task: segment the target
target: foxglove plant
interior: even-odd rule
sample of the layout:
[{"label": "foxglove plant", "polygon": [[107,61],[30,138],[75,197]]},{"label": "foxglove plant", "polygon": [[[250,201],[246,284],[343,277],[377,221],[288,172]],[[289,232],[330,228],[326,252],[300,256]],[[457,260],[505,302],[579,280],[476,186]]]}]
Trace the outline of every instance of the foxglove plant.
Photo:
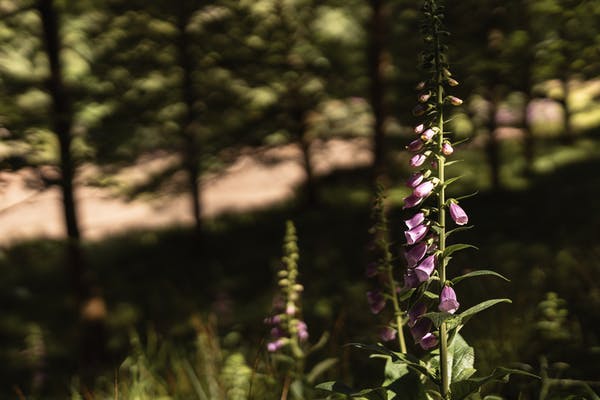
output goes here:
[{"label": "foxglove plant", "polygon": [[299,272],[298,268],[299,252],[295,227],[292,221],[287,221],[281,263],[282,267],[277,273],[278,281],[278,290],[271,315],[264,320],[270,331],[266,348],[271,357],[282,365],[283,379],[280,400],[286,400],[290,396],[295,399],[312,399],[314,380],[335,364],[337,360],[333,358],[327,358],[317,363],[308,373],[304,372],[306,359],[310,354],[324,346],[329,338],[325,332],[315,345],[309,345],[309,334],[306,322],[302,318],[302,301],[301,297],[304,287],[298,281]]},{"label": "foxglove plant", "polygon": [[[453,233],[466,229],[469,218],[457,199],[447,197],[446,188],[459,177],[446,177],[446,167],[454,162],[447,158],[454,154],[455,148],[445,127],[444,111],[447,106],[459,106],[464,102],[447,91],[460,83],[452,77],[442,41],[447,34],[443,29],[443,9],[440,0],[425,0],[423,7],[424,21],[421,28],[424,39],[423,68],[429,75],[417,85],[418,97],[412,114],[420,119],[413,131],[418,136],[408,144],[407,150],[410,154],[409,166],[416,169],[405,183],[412,192],[404,200],[403,208],[409,214],[404,221],[405,248],[404,255],[406,266],[403,278],[403,285],[398,292],[391,290],[395,310],[400,310],[400,303],[406,301],[406,315],[401,313],[392,327],[401,333],[403,325],[407,325],[414,341],[425,353],[421,360],[402,352],[393,352],[382,346],[356,345],[384,355],[388,359],[386,376],[395,376],[395,380],[387,380],[382,387],[358,391],[329,382],[321,385],[321,389],[343,393],[351,397],[395,398],[412,399],[463,399],[475,392],[484,384],[522,371],[499,368],[487,377],[474,378],[474,349],[457,333],[473,315],[498,303],[511,301],[507,299],[487,300],[459,313],[460,305],[454,286],[464,279],[477,276],[490,275],[507,280],[496,272],[485,270],[474,271],[451,278],[453,271],[448,268],[452,253],[475,246],[464,244],[447,245],[447,239]],[[383,306],[376,295],[371,294],[369,298],[372,311],[379,311]],[[382,269],[392,271],[391,265],[386,261]],[[450,229],[448,214],[457,227]],[[394,283],[393,273],[389,272],[388,282]],[[422,385],[419,390],[409,386]],[[413,397],[407,393],[416,393]]]}]

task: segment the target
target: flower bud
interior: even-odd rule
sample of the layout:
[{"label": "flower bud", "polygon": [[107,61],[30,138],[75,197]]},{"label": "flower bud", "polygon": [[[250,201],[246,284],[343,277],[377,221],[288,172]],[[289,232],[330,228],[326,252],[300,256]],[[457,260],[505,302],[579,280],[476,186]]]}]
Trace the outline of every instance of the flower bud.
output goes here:
[{"label": "flower bud", "polygon": [[463,100],[455,96],[448,96],[447,99],[452,105],[457,106],[461,105],[463,102]]},{"label": "flower bud", "polygon": [[292,304],[288,304],[286,308],[286,314],[290,316],[292,316],[296,313],[296,309],[297,310],[295,305],[291,303]]},{"label": "flower bud", "polygon": [[415,188],[417,186],[423,181],[424,177],[423,173],[417,172],[412,174],[408,180],[407,179],[406,185],[411,188]]},{"label": "flower bud", "polygon": [[423,93],[419,95],[418,100],[418,101],[422,103],[426,103],[430,98],[431,96],[431,92],[428,91],[428,92]]},{"label": "flower bud", "polygon": [[429,128],[430,129],[425,130],[420,138],[424,141],[428,141],[432,139],[435,135],[435,131],[433,129]]},{"label": "flower bud", "polygon": [[459,85],[459,82],[456,80],[452,78],[448,78],[447,81],[449,85],[450,86],[454,87]]},{"label": "flower bud", "polygon": [[287,276],[288,274],[287,270],[279,270],[277,274],[277,276],[283,278]]},{"label": "flower bud", "polygon": [[287,279],[282,279],[280,280],[279,280],[278,284],[280,285],[278,286],[284,287],[288,285],[289,284],[289,280]]},{"label": "flower bud", "polygon": [[426,86],[426,82],[422,81],[420,82],[416,85],[415,89],[419,91],[423,90]]},{"label": "flower bud", "polygon": [[412,152],[416,152],[422,149],[423,147],[423,141],[419,139],[414,139],[407,147],[406,145],[407,150],[411,151]]},{"label": "flower bud", "polygon": [[394,340],[396,337],[397,332],[396,329],[386,326],[381,330],[379,335],[382,341],[386,342]]},{"label": "flower bud", "polygon": [[304,289],[303,285],[299,284],[295,284],[293,287],[293,289],[299,292],[303,291]]},{"label": "flower bud", "polygon": [[423,115],[427,111],[427,107],[422,104],[419,104],[413,108],[412,112],[414,116],[419,116]]},{"label": "flower bud", "polygon": [[417,154],[411,158],[409,163],[411,167],[418,167],[422,165],[426,160],[427,158],[428,157],[423,154]]},{"label": "flower bud", "polygon": [[383,295],[378,291],[368,291],[366,295],[367,295],[367,301],[369,305],[370,309],[373,314],[378,314],[385,306],[386,301]]},{"label": "flower bud", "polygon": [[414,133],[417,134],[421,134],[423,131],[425,127],[424,128],[424,124],[421,124],[417,125],[414,129]]},{"label": "flower bud", "polygon": [[450,143],[446,142],[445,141],[442,145],[442,153],[447,156],[451,155],[454,151],[454,150]]}]

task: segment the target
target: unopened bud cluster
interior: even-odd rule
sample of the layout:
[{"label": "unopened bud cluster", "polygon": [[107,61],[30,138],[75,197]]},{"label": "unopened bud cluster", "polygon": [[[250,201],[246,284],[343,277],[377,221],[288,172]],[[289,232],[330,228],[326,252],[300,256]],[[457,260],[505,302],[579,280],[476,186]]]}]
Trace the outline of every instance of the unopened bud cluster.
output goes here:
[{"label": "unopened bud cluster", "polygon": [[298,265],[299,253],[295,228],[292,222],[288,220],[286,228],[286,232],[284,242],[284,255],[282,258],[282,268],[277,272],[279,292],[279,300],[274,307],[274,315],[265,319],[265,323],[271,327],[270,335],[271,339],[267,345],[268,352],[275,352],[289,345],[292,349],[293,354],[301,357],[300,343],[306,342],[309,336],[306,323],[301,318],[301,294],[304,288],[297,280],[298,276]]}]

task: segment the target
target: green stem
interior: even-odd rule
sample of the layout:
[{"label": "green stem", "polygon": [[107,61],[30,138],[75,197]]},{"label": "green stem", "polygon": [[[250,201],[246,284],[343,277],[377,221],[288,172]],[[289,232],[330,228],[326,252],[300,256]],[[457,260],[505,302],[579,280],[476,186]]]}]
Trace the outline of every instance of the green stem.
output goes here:
[{"label": "green stem", "polygon": [[[445,181],[445,158],[442,152],[442,148],[444,141],[444,121],[443,116],[444,94],[444,75],[442,57],[440,52],[439,27],[436,21],[432,20],[433,29],[435,61],[436,99],[437,120],[436,125],[438,129],[437,158],[439,186],[438,197],[438,214],[439,238],[438,249],[440,253],[438,261],[438,267],[440,287],[440,294],[446,280],[446,261],[443,255],[446,247],[446,242]],[[446,324],[444,321],[439,328],[439,342],[441,383],[440,388],[443,399],[450,399],[450,374],[448,362],[448,337]],[[436,10],[432,10],[433,16]]]},{"label": "green stem", "polygon": [[397,289],[393,274],[391,263],[391,254],[386,250],[386,268],[388,273],[388,277],[390,284],[390,288],[391,294],[394,310],[394,314],[396,321],[398,338],[399,346],[401,353],[407,353],[407,349],[403,331],[403,313],[400,307],[399,302],[397,296]]}]

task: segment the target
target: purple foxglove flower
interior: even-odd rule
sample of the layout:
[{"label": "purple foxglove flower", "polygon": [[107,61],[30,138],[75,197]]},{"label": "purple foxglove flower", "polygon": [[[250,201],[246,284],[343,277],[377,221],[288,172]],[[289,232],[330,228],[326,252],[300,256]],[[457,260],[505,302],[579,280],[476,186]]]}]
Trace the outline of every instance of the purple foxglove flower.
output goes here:
[{"label": "purple foxglove flower", "polygon": [[423,181],[424,177],[423,173],[417,172],[412,174],[408,180],[407,179],[406,185],[411,188],[415,188],[417,186]]},{"label": "purple foxglove flower", "polygon": [[375,277],[378,273],[378,267],[377,263],[373,262],[372,262],[367,265],[366,274],[366,276],[369,278]]},{"label": "purple foxglove flower", "polygon": [[454,151],[454,150],[450,143],[446,142],[444,142],[442,146],[442,153],[447,156],[451,155]]},{"label": "purple foxglove flower", "polygon": [[412,152],[416,152],[422,149],[423,147],[423,141],[419,139],[415,139],[406,147],[407,149],[408,150]]},{"label": "purple foxglove flower", "polygon": [[411,218],[404,221],[409,230],[419,225],[425,220],[425,216],[423,212],[418,212],[412,217]]},{"label": "purple foxglove flower", "polygon": [[431,255],[425,258],[414,270],[416,275],[420,283],[427,281],[433,272],[435,268],[435,255]]},{"label": "purple foxglove flower", "polygon": [[267,350],[270,352],[275,352],[279,349],[284,346],[286,342],[285,339],[281,338],[267,344]]},{"label": "purple foxglove flower", "polygon": [[438,307],[440,311],[444,311],[453,314],[458,310],[459,306],[456,296],[455,291],[449,286],[444,286],[441,292],[440,297],[440,303]]},{"label": "purple foxglove flower", "polygon": [[422,202],[423,198],[415,196],[416,195],[412,194],[404,199],[403,200],[404,204],[402,208],[405,209],[414,207]]},{"label": "purple foxglove flower", "polygon": [[408,245],[414,244],[420,241],[427,233],[429,229],[428,225],[421,224],[409,230],[404,232],[407,242]]},{"label": "purple foxglove flower", "polygon": [[460,207],[457,203],[451,202],[449,208],[449,210],[451,217],[457,225],[464,225],[468,223],[468,217],[464,210]]},{"label": "purple foxglove flower", "polygon": [[421,124],[417,125],[414,129],[414,133],[417,134],[421,134],[424,130],[424,124]]},{"label": "purple foxglove flower", "polygon": [[369,305],[370,309],[373,314],[378,314],[385,306],[386,301],[383,295],[378,291],[368,291],[366,295],[367,295],[367,301]]},{"label": "purple foxglove flower", "polygon": [[420,116],[424,114],[427,110],[427,109],[424,105],[420,104],[419,104],[413,108],[412,112],[414,116]]},{"label": "purple foxglove flower", "polygon": [[280,327],[276,326],[277,327],[273,327],[270,332],[272,338],[279,338],[284,336],[284,332]]},{"label": "purple foxglove flower", "polygon": [[264,319],[264,323],[268,325],[276,325],[280,323],[282,319],[281,320],[281,315],[273,315],[275,316],[268,317]]},{"label": "purple foxglove flower", "polygon": [[438,342],[438,341],[437,337],[433,334],[431,333],[427,333],[427,334],[423,336],[419,342],[419,345],[425,350],[429,350],[437,346]]},{"label": "purple foxglove flower", "polygon": [[422,140],[427,141],[431,140],[435,135],[435,131],[433,129],[429,128],[423,132],[422,137],[421,135]]},{"label": "purple foxglove flower", "polygon": [[422,165],[423,165],[427,158],[428,157],[423,154],[416,154],[411,158],[409,163],[411,167],[418,167]]},{"label": "purple foxglove flower", "polygon": [[300,320],[297,324],[298,337],[301,342],[303,342],[307,340],[309,336],[306,323],[305,322]]},{"label": "purple foxglove flower", "polygon": [[433,189],[434,185],[432,181],[425,181],[417,186],[413,191],[413,195],[423,198],[429,195]]},{"label": "purple foxglove flower", "polygon": [[414,247],[409,250],[405,252],[405,256],[407,263],[407,268],[414,268],[421,259],[425,256],[427,249],[427,243],[423,241],[418,243]]},{"label": "purple foxglove flower", "polygon": [[407,325],[412,328],[417,322],[419,317],[424,314],[427,310],[427,306],[423,303],[419,302],[417,303],[416,303],[409,309],[408,314],[409,319]]},{"label": "purple foxglove flower", "polygon": [[382,341],[386,342],[394,340],[396,337],[397,332],[396,329],[386,326],[381,330],[379,335]]},{"label": "purple foxglove flower", "polygon": [[420,283],[414,271],[409,269],[404,274],[404,287],[405,289],[416,288],[419,284]]},{"label": "purple foxglove flower", "polygon": [[427,318],[422,318],[417,320],[415,324],[409,329],[411,333],[415,342],[420,342],[425,335],[430,332],[432,325],[432,321]]},{"label": "purple foxglove flower", "polygon": [[448,96],[447,98],[450,103],[455,106],[458,106],[462,104],[463,102],[463,100],[457,97],[453,96]]}]

